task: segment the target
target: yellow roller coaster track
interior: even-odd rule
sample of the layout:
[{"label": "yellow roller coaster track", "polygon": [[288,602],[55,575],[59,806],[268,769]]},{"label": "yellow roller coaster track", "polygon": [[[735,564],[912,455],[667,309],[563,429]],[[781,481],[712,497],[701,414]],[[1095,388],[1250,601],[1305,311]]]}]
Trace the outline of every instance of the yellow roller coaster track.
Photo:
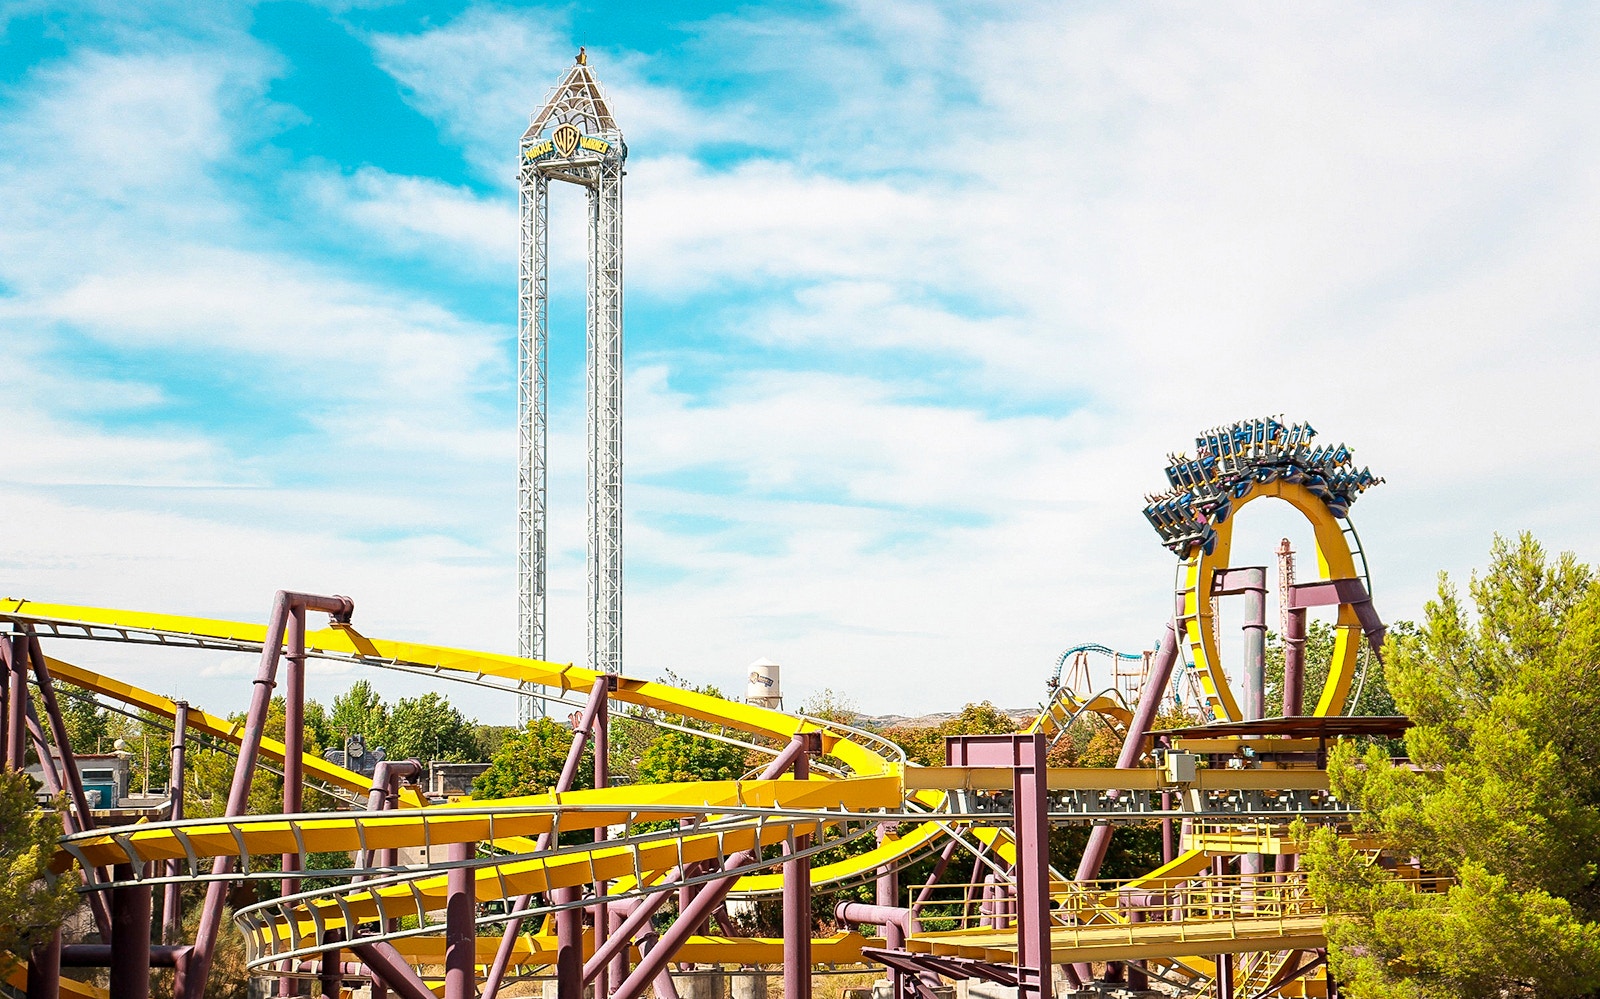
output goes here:
[{"label": "yellow roller coaster track", "polygon": [[[366,851],[470,842],[507,853],[473,860],[479,901],[609,881],[619,894],[658,884],[663,872],[699,860],[725,861],[740,851],[791,840],[793,835],[892,815],[910,824],[871,850],[813,868],[817,884],[861,879],[925,853],[958,832],[1006,865],[1016,858],[1006,829],[937,818],[948,791],[997,786],[1003,775],[978,768],[913,768],[871,733],[623,676],[611,697],[619,702],[713,724],[781,745],[799,733],[820,732],[824,753],[843,765],[844,776],[615,787],[496,801],[430,806],[410,791],[398,810],[151,823],[66,837],[58,867],[70,856],[92,866],[175,859],[196,877],[200,858],[268,856],[289,852]],[[258,965],[323,949],[330,928],[389,915],[391,903],[427,911],[443,894],[446,876],[435,869],[402,871],[285,903],[277,911],[244,921]],[[49,637],[259,651],[266,633],[263,625],[0,599],[0,619]],[[427,670],[541,686],[586,695],[600,675],[577,666],[367,637],[347,625],[307,633],[308,655],[398,668]],[[1118,900],[1121,890],[1175,884],[1202,871],[1207,855],[1196,850],[1146,877],[1101,893],[1055,876],[1052,893],[1078,910],[1083,927],[1060,929],[1061,946],[1080,954],[1143,955],[1175,928],[1131,928]],[[1307,945],[1307,927],[1278,919],[1277,929],[1252,923],[1220,946],[1201,929],[1165,940],[1156,950],[1203,968],[1201,955],[1235,949],[1282,949]],[[65,682],[170,719],[177,709],[172,700],[53,657],[49,671]],[[692,820],[689,830],[537,852],[531,839],[543,833],[658,821],[665,818]],[[688,959],[755,964],[775,960],[777,941],[695,936]],[[1134,787],[1159,778],[1155,771],[1051,772],[1052,787]],[[817,961],[853,962],[874,939],[846,933],[815,940]],[[371,781],[348,770],[307,757],[306,776],[347,792],[366,793]],[[191,708],[188,723],[197,731],[237,744],[240,726]],[[519,967],[547,963],[554,944],[543,932],[525,937],[514,959]],[[420,937],[395,941],[417,963],[432,963],[438,942]],[[773,891],[778,876],[751,870],[735,886],[738,892]],[[1258,775],[1219,771],[1205,778],[1217,785],[1253,786]],[[1126,705],[1084,705],[1126,725]],[[958,946],[999,954],[1005,946],[985,937]],[[263,740],[262,755],[281,762],[284,745]],[[945,947],[932,936],[915,935],[911,947]],[[1109,934],[1098,944],[1082,934]],[[1062,724],[1053,714],[1043,726]]]}]

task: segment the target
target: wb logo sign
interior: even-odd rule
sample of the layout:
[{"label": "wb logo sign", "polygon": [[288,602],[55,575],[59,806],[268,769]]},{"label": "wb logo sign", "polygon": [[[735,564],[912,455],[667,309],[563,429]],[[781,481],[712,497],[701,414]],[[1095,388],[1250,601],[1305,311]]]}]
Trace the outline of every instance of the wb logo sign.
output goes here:
[{"label": "wb logo sign", "polygon": [[570,123],[563,123],[554,130],[552,137],[555,146],[560,155],[564,157],[570,157],[578,146],[580,135],[579,129]]}]

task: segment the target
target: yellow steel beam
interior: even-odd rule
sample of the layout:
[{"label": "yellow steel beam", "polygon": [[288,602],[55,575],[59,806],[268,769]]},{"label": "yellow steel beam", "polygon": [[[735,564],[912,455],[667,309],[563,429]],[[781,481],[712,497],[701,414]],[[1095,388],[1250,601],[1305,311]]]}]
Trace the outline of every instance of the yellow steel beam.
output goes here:
[{"label": "yellow steel beam", "polygon": [[[186,858],[190,849],[198,857],[239,856],[241,838],[245,849],[254,856],[296,852],[339,852],[502,840],[509,837],[533,837],[553,829],[551,812],[467,812],[462,809],[434,808],[423,812],[327,813],[305,818],[254,820],[198,819],[175,825],[84,834],[70,839],[92,866]],[[899,784],[892,776],[827,780],[710,781],[660,785],[630,785],[508,799],[477,807],[562,806],[562,830],[589,829],[628,822],[637,808],[656,807],[664,810],[644,817],[648,820],[689,817],[699,812],[671,809],[740,808],[825,809],[859,811],[897,807],[901,800]]]},{"label": "yellow steel beam", "polygon": [[[1329,788],[1325,771],[1302,769],[1281,769],[1272,767],[1256,769],[1203,768],[1196,771],[1196,779],[1189,787],[1200,790],[1324,790]],[[1177,787],[1167,782],[1163,771],[1145,768],[1126,769],[1110,768],[1050,768],[1046,777],[1050,790],[1157,790]],[[901,775],[907,790],[1011,790],[1012,770],[1001,767],[906,767]]]},{"label": "yellow steel beam", "polygon": [[[1179,959],[1192,956],[1283,949],[1317,949],[1326,945],[1321,913],[1279,917],[1240,916],[1232,919],[1107,924],[1051,928],[1052,963],[1093,962],[1158,958]],[[1012,964],[1016,962],[1016,932],[985,929],[915,935],[905,943],[909,952],[974,958]]]},{"label": "yellow steel beam", "polygon": [[[107,999],[108,992],[86,983],[62,976],[59,979],[59,995],[81,999]],[[25,964],[20,963],[6,974],[6,982],[26,997],[27,977],[27,969]]]},{"label": "yellow steel beam", "polygon": [[[589,691],[602,674],[581,667],[500,654],[370,638],[347,626],[307,631],[307,649],[412,666],[524,681],[568,691]],[[736,702],[663,684],[622,677],[614,699],[783,741],[802,731],[822,731],[824,751],[846,763],[854,772],[866,775],[885,773],[890,761],[830,729],[776,710]],[[265,639],[265,625],[125,610],[50,604],[8,598],[0,599],[0,620],[81,625],[260,645]]]}]

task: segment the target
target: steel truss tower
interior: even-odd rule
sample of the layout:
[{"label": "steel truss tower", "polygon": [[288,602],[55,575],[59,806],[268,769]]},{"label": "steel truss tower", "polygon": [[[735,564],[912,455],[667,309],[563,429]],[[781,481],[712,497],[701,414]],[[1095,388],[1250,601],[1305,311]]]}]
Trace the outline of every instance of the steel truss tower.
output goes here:
[{"label": "steel truss tower", "polygon": [[[520,656],[542,659],[546,657],[548,370],[548,194],[552,180],[585,187],[588,207],[587,349],[588,537],[587,666],[598,671],[621,671],[622,603],[622,182],[627,149],[606,99],[581,50],[576,61],[533,118],[520,143],[519,174],[521,232],[519,354],[519,564]],[[521,697],[518,720],[523,724],[540,713],[534,697]]]}]

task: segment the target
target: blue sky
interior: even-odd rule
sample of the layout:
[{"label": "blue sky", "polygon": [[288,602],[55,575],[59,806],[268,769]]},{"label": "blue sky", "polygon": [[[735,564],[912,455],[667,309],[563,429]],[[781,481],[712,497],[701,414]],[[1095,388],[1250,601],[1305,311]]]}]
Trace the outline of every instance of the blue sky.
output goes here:
[{"label": "blue sky", "polygon": [[[633,674],[677,673],[736,689],[750,659],[781,660],[791,702],[830,686],[872,712],[954,709],[970,699],[1034,703],[1059,649],[1082,640],[1138,648],[1159,630],[1174,566],[1138,513],[1169,452],[1212,424],[1272,413],[1310,421],[1389,480],[1356,507],[1383,614],[1414,618],[1441,568],[1465,578],[1497,532],[1532,529],[1552,547],[1600,559],[1593,506],[1600,265],[1600,15],[1589,5],[920,4],[11,4],[0,5],[0,408],[10,434],[0,485],[0,592],[37,599],[257,619],[278,587],[351,593],[368,632],[502,650],[515,647],[515,141],[580,44],[608,91],[631,150],[626,193],[626,659]],[[578,193],[558,190],[552,212],[552,657],[580,656],[583,588],[582,219]],[[78,657],[220,709],[242,706],[248,662],[84,648]],[[1280,512],[1252,510],[1244,541],[1265,562],[1279,535],[1307,536]],[[509,720],[512,706],[462,692],[484,720]],[[311,687],[325,697],[353,677],[325,667]]]}]

